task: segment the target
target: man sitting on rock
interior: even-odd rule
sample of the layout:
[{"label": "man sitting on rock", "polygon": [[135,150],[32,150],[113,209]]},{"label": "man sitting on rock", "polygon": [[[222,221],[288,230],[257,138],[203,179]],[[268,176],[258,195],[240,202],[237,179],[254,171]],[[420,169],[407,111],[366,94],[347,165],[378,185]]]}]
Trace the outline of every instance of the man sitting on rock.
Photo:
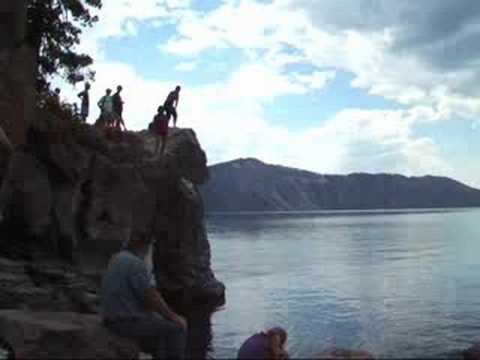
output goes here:
[{"label": "man sitting on rock", "polygon": [[170,309],[159,292],[152,286],[151,277],[144,260],[151,243],[146,232],[135,230],[126,249],[113,256],[103,279],[102,292],[102,313],[105,326],[119,336],[132,338],[138,341],[143,351],[150,353],[156,358],[166,358],[179,359],[184,358],[185,352],[187,323],[185,319]]}]

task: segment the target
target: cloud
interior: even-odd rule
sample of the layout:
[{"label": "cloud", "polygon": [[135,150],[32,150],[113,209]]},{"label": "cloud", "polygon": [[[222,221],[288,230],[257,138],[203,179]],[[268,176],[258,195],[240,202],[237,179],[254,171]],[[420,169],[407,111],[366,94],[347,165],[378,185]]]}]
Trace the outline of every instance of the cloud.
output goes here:
[{"label": "cloud", "polygon": [[[209,48],[228,47],[242,49],[249,54],[257,54],[258,59],[265,50],[271,66],[279,68],[290,63],[305,62],[319,68],[332,68],[353,73],[355,78],[351,85],[368,91],[372,95],[381,96],[407,106],[426,106],[449,107],[448,111],[461,116],[473,117],[479,109],[479,103],[476,98],[480,91],[480,77],[475,69],[480,57],[476,47],[471,45],[479,35],[480,27],[475,20],[480,10],[480,5],[472,5],[471,0],[445,1],[400,2],[393,0],[278,0],[267,3],[249,0],[239,2],[227,1],[212,11],[204,13],[196,12],[178,20],[178,34],[161,47],[166,52],[177,55],[196,55]],[[439,97],[439,87],[447,89]]]},{"label": "cloud", "polygon": [[[418,4],[383,0],[326,0],[224,1],[211,11],[192,10],[190,1],[131,0],[127,1],[105,0],[101,23],[85,36],[85,44],[101,55],[95,67],[97,78],[91,99],[98,99],[107,87],[114,87],[120,78],[124,86],[125,112],[128,127],[134,129],[146,128],[158,105],[176,84],[143,78],[135,68],[125,63],[109,61],[102,51],[102,43],[113,37],[135,36],[138,24],[146,22],[158,27],[166,23],[175,25],[176,34],[163,44],[154,44],[167,55],[178,59],[177,71],[193,71],[202,54],[205,50],[219,48],[241,50],[245,55],[245,62],[239,65],[222,81],[193,86],[186,84],[181,93],[179,125],[195,129],[212,163],[248,156],[257,157],[265,161],[327,173],[345,173],[356,171],[404,173],[410,175],[436,174],[454,176],[451,157],[447,163],[440,147],[431,137],[416,135],[416,126],[425,123],[433,124],[460,116],[475,119],[480,109],[480,101],[475,97],[477,74],[471,69],[460,65],[474,62],[476,52],[454,54],[461,41],[477,31],[472,14],[467,14],[463,2],[456,11],[452,10],[452,1],[438,2],[430,0]],[[319,118],[309,127],[293,130],[266,120],[265,105],[282,96],[301,95],[327,88],[339,72],[350,72],[354,77],[350,86],[399,103],[399,110],[345,109],[327,119]],[[435,31],[435,27],[449,10],[463,20],[451,19],[447,28]],[[452,50],[449,61],[435,59],[443,47]],[[471,173],[463,172],[462,179],[471,183],[480,183]],[[306,64],[309,71],[297,71],[294,65]],[[289,120],[294,123],[299,121],[293,112]],[[75,98],[73,90],[68,96]]]}]

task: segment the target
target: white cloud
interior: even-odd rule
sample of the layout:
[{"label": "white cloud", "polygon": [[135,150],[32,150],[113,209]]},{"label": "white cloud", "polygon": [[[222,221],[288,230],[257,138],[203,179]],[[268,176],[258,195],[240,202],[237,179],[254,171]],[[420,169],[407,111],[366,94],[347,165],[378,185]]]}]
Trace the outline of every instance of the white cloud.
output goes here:
[{"label": "white cloud", "polygon": [[[176,84],[144,79],[129,65],[116,62],[107,62],[99,45],[110,37],[135,36],[137,24],[145,20],[157,27],[167,22],[177,24],[177,35],[158,47],[171,56],[199,56],[202,51],[210,48],[229,47],[243,49],[248,60],[232,72],[224,82],[184,87],[181,94],[179,125],[195,129],[212,163],[239,157],[253,156],[270,162],[327,173],[346,173],[354,171],[393,172],[415,175],[431,174],[456,175],[432,138],[415,136],[415,125],[421,123],[433,123],[451,118],[454,114],[472,118],[480,111],[480,101],[458,91],[471,77],[470,71],[438,72],[412,53],[391,51],[399,32],[387,26],[375,27],[365,24],[336,30],[312,19],[310,7],[301,6],[302,1],[277,0],[267,4],[251,0],[227,1],[212,11],[203,13],[188,9],[189,1],[132,0],[128,1],[105,0],[101,23],[86,35],[85,45],[97,53],[97,78],[91,99],[99,99],[106,87],[114,87],[120,78],[124,88],[126,122],[129,128],[138,129],[145,128],[165,96]],[[269,122],[264,117],[264,105],[280,96],[301,95],[324,88],[335,78],[337,70],[354,73],[352,86],[400,103],[405,110],[374,110],[346,109],[327,119],[318,119],[317,125],[295,131]],[[287,66],[296,63],[311,64],[312,71],[299,73],[287,71]],[[194,71],[197,62],[184,61],[177,64],[176,71]],[[480,180],[464,172],[461,178],[472,183]],[[298,121],[292,112],[291,123]],[[370,22],[376,19],[372,14]]]}]

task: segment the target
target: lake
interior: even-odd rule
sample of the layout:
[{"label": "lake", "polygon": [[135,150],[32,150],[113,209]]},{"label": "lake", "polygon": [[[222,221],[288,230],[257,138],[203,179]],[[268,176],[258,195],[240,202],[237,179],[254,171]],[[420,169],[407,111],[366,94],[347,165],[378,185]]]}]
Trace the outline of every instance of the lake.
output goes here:
[{"label": "lake", "polygon": [[217,277],[227,285],[227,303],[225,309],[214,314],[212,320],[214,357],[235,357],[238,348],[247,337],[260,330],[273,325],[282,325],[289,332],[288,349],[292,357],[310,357],[331,346],[368,349],[375,357],[432,357],[451,356],[466,348],[480,338],[480,209],[439,210],[349,211],[302,213],[276,213],[208,214],[207,223],[212,251],[212,264]]}]

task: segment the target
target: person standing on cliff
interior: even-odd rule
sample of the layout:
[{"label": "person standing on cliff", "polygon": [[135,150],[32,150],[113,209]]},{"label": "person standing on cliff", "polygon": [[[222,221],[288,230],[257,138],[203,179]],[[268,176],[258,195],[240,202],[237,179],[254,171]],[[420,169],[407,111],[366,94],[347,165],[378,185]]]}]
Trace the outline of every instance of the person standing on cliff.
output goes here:
[{"label": "person standing on cliff", "polygon": [[185,319],[171,310],[158,290],[152,286],[151,275],[144,260],[151,243],[146,233],[142,231],[134,231],[125,250],[121,251],[112,257],[102,283],[102,315],[104,325],[115,334],[136,340],[145,352],[151,353],[156,359],[181,359],[185,358],[187,323]]},{"label": "person standing on cliff", "polygon": [[81,103],[80,116],[83,122],[86,124],[89,113],[89,109],[90,105],[89,96],[90,85],[89,83],[85,83],[85,87],[83,91],[78,94],[78,96],[81,100]]},{"label": "person standing on cliff", "polygon": [[161,139],[162,144],[160,152],[163,156],[165,149],[168,134],[168,130],[169,116],[165,112],[164,106],[159,106],[157,110],[157,114],[155,116],[153,120],[153,131],[156,135],[156,143],[155,154],[159,153],[158,152],[159,144]]},{"label": "person standing on cliff", "polygon": [[113,99],[111,95],[112,90],[111,89],[107,89],[105,94],[99,101],[97,105],[98,105],[101,110],[101,123],[105,126],[110,127],[114,125],[113,123],[115,118],[114,112],[113,109]]},{"label": "person standing on cliff", "polygon": [[123,108],[124,102],[120,94],[121,94],[122,90],[123,90],[122,86],[118,86],[117,91],[113,96],[112,101],[113,99],[113,110],[116,116],[114,127],[120,129],[122,128],[122,125],[125,131],[127,130],[124,123],[123,116]]},{"label": "person standing on cliff", "polygon": [[179,95],[181,88],[180,86],[176,86],[175,90],[171,91],[167,97],[164,103],[164,108],[168,117],[169,120],[172,115],[173,117],[173,127],[176,127],[177,118],[178,118],[177,110],[179,99]]}]

